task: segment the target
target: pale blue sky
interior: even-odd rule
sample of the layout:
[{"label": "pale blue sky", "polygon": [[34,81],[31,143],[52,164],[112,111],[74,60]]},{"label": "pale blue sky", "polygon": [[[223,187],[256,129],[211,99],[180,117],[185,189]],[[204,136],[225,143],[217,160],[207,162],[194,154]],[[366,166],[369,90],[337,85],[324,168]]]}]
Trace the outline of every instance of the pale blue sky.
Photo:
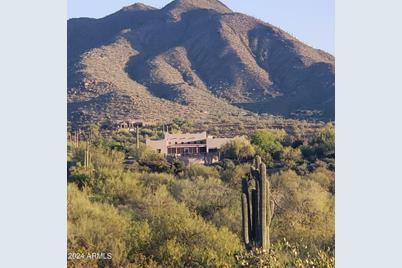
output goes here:
[{"label": "pale blue sky", "polygon": [[[297,38],[313,47],[322,49],[332,54],[335,52],[335,0],[234,0],[223,0],[222,2],[234,11],[243,13],[253,16],[277,26],[290,33]],[[99,18],[110,14],[125,6],[138,2],[160,8],[172,1],[169,0],[72,0],[68,0],[68,18],[85,17]]]}]

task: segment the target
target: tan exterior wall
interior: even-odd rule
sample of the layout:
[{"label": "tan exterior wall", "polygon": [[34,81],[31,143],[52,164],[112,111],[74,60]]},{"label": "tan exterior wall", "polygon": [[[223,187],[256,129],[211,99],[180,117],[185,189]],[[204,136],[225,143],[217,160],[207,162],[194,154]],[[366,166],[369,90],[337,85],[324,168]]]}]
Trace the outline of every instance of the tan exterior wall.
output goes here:
[{"label": "tan exterior wall", "polygon": [[167,148],[166,141],[164,140],[151,140],[147,139],[146,141],[146,145],[159,152],[163,154],[167,154]]},{"label": "tan exterior wall", "polygon": [[204,148],[204,152],[208,153],[210,149],[216,149],[218,150],[224,145],[232,139],[228,138],[213,138],[212,136],[208,136],[206,132],[202,132],[200,133],[172,134],[165,133],[165,138],[161,140],[146,140],[146,145],[159,152],[167,155],[167,154],[173,150],[168,151],[168,148],[188,148],[185,150],[194,151],[190,148],[197,148],[197,151],[200,151],[200,148]]}]

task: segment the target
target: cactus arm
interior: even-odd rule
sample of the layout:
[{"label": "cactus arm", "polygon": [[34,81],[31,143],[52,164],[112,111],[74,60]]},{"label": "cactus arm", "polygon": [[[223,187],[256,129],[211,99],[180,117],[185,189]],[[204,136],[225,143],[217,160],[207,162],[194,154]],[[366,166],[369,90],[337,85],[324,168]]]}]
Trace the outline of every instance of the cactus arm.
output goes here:
[{"label": "cactus arm", "polygon": [[260,167],[262,161],[260,156],[256,156],[255,165],[255,169],[257,169],[257,171]]},{"label": "cactus arm", "polygon": [[260,164],[260,168],[261,194],[260,204],[261,212],[260,220],[261,228],[261,241],[262,249],[264,250],[268,250],[267,241],[267,232],[268,234],[267,225],[267,216],[269,213],[269,211],[267,211],[267,186],[266,171],[266,167],[264,163]]},{"label": "cactus arm", "polygon": [[248,191],[247,195],[248,207],[248,218],[249,230],[249,234],[250,240],[253,240],[253,230],[254,226],[252,220],[253,215],[252,214],[252,189],[249,188]]},{"label": "cactus arm", "polygon": [[253,225],[252,232],[252,239],[255,245],[258,245],[256,244],[258,241],[259,225],[258,218],[258,193],[256,189],[254,189],[251,191],[252,197],[252,227]]},{"label": "cactus arm", "polygon": [[246,246],[246,248],[248,248],[250,243],[249,238],[249,227],[248,208],[247,195],[244,193],[242,193],[242,219],[243,239]]},{"label": "cactus arm", "polygon": [[271,210],[270,217],[269,226],[271,225],[273,216],[274,216],[275,204],[276,203],[272,200],[270,200],[270,212]]}]

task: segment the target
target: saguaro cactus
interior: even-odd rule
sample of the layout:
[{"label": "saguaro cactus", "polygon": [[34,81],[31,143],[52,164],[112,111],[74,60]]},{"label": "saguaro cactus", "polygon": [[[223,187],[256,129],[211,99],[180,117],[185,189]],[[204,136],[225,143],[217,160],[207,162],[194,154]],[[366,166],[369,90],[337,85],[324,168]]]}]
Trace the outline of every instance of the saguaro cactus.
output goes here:
[{"label": "saguaro cactus", "polygon": [[91,159],[89,148],[89,146],[87,145],[84,152],[84,166],[85,168],[89,168]]},{"label": "saguaro cactus", "polygon": [[244,242],[246,245],[246,247],[248,247],[250,243],[249,238],[249,228],[250,230],[249,223],[249,218],[248,205],[247,196],[244,192],[242,195],[242,220],[243,238]]},{"label": "saguaro cactus", "polygon": [[136,129],[136,148],[139,149],[139,144],[140,146],[139,141],[140,140],[139,137],[140,137],[139,130],[139,126],[137,126]]},{"label": "saguaro cactus", "polygon": [[264,163],[260,164],[260,172],[261,190],[260,188],[261,194],[260,207],[261,215],[260,219],[261,231],[261,241],[262,247],[263,249],[267,248],[267,233],[269,233],[269,231],[267,231],[267,186],[266,171],[266,167]]},{"label": "saguaro cactus", "polygon": [[274,208],[273,200],[271,200],[270,185],[266,172],[266,165],[262,163],[261,159],[258,155],[254,160],[254,164],[251,168],[249,179],[244,178],[242,182],[242,216],[243,238],[246,248],[249,249],[252,247],[261,247],[263,250],[268,251],[270,247],[270,225],[273,214]]}]

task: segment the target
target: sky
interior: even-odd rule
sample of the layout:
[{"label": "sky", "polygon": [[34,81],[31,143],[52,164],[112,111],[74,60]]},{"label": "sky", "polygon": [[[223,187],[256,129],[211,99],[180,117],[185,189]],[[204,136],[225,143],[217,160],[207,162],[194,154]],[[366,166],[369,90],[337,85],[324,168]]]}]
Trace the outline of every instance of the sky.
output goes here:
[{"label": "sky", "polygon": [[[305,43],[315,48],[321,49],[332,54],[335,54],[335,0],[220,0],[227,6],[234,11],[250,15],[276,26],[286,31]],[[68,18],[87,17],[100,18],[115,12],[125,6],[131,5],[137,1],[160,9],[172,0],[72,0],[68,0]]]}]

